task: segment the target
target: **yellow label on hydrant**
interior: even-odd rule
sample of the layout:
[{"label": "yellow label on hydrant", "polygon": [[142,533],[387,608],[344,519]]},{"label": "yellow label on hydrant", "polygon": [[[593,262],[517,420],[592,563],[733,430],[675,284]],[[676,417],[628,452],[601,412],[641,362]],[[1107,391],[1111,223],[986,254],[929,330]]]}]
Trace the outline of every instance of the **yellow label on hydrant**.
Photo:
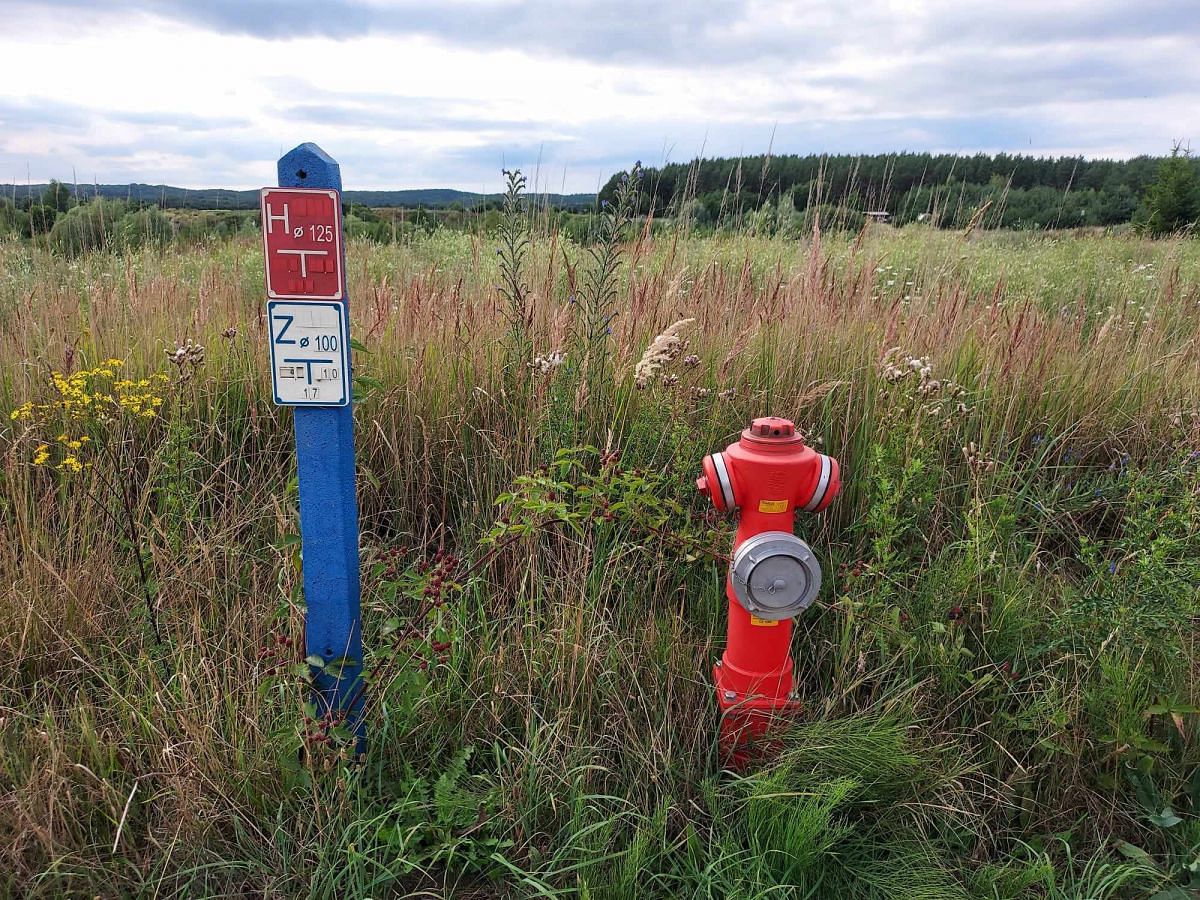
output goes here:
[{"label": "yellow label on hydrant", "polygon": [[760,500],[758,507],[758,511],[764,513],[781,513],[786,511],[789,502],[784,498],[783,500]]},{"label": "yellow label on hydrant", "polygon": [[754,615],[750,615],[750,621],[753,626],[772,627],[778,626],[779,622],[775,620],[769,620],[758,617]]}]

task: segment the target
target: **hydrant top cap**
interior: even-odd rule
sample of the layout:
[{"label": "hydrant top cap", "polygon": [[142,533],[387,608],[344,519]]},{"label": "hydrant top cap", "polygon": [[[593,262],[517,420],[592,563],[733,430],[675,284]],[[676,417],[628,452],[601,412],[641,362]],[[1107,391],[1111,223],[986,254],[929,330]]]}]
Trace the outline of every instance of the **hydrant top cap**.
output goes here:
[{"label": "hydrant top cap", "polygon": [[757,441],[764,440],[774,442],[787,443],[802,442],[802,438],[796,433],[794,423],[790,420],[778,417],[761,417],[753,420],[743,435]]}]

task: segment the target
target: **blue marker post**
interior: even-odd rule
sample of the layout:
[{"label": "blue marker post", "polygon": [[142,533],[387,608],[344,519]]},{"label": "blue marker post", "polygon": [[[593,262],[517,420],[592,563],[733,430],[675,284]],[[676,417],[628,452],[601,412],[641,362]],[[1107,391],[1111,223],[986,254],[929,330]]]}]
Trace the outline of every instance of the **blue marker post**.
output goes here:
[{"label": "blue marker post", "polygon": [[[314,667],[317,715],[345,713],[345,728],[357,735],[358,752],[365,751],[365,722],[362,715],[363,703],[359,541],[352,403],[339,406],[295,406],[294,413],[303,562],[303,585],[306,604],[306,653],[325,660],[325,667]],[[340,165],[314,143],[303,143],[278,160],[279,188],[317,188],[342,192]],[[349,347],[345,347],[344,391],[350,392]],[[338,263],[345,273],[344,242],[339,234],[336,246],[343,248]],[[348,297],[342,300],[348,326]]]}]

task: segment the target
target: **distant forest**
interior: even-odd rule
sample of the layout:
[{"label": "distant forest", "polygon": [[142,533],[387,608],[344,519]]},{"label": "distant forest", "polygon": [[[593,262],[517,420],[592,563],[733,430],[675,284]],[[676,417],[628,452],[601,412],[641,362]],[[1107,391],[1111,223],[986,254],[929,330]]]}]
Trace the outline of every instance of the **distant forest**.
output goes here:
[{"label": "distant forest", "polygon": [[[1123,161],[1070,157],[1048,158],[1016,155],[900,153],[881,155],[790,155],[708,159],[644,169],[643,212],[663,216],[686,216],[698,225],[754,220],[780,220],[809,210],[824,209],[826,222],[853,225],[867,213],[884,213],[896,225],[921,220],[940,227],[963,227],[976,217],[980,227],[1045,228],[1113,225],[1131,222],[1147,214],[1144,201],[1165,157],[1140,156]],[[615,173],[599,194],[603,201],[611,198],[621,173]],[[1194,171],[1200,175],[1200,159],[1188,159]]]},{"label": "distant forest", "polygon": [[[1200,213],[1200,162],[1179,148],[1169,157],[1143,156],[1124,161],[997,155],[954,156],[910,153],[867,156],[760,156],[700,160],[641,170],[640,215],[654,218],[653,228],[677,227],[702,233],[736,230],[794,238],[809,234],[816,223],[828,230],[859,230],[869,217],[896,225],[920,222],[942,228],[1055,229],[1133,224],[1151,235],[1196,232]],[[258,232],[258,191],[187,190],[160,185],[72,185],[54,181],[46,185],[0,186],[0,237],[44,238],[48,246],[71,255],[95,249],[131,249],[145,245]],[[491,233],[500,225],[502,197],[445,189],[403,191],[348,191],[343,194],[346,234],[386,244],[443,228]],[[616,173],[598,195],[530,195],[526,198],[547,225],[582,244],[593,240],[603,215],[598,206],[611,199],[622,173]]]}]

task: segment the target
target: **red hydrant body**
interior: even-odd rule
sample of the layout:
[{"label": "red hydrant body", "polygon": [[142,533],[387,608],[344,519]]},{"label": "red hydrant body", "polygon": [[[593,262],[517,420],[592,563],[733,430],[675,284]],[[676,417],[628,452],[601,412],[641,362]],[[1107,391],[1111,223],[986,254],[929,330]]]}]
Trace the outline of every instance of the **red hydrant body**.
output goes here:
[{"label": "red hydrant body", "polygon": [[728,600],[728,639],[723,657],[713,669],[721,720],[722,754],[736,767],[749,760],[752,744],[762,737],[777,717],[795,712],[793,665],[790,653],[792,618],[811,605],[821,582],[821,570],[808,546],[793,535],[794,511],[819,512],[826,508],[840,490],[838,461],[806,446],[790,420],[769,417],[755,419],[736,443],[703,459],[704,474],[696,483],[720,511],[740,510],[740,521],[735,538],[733,559],[726,585]]}]

